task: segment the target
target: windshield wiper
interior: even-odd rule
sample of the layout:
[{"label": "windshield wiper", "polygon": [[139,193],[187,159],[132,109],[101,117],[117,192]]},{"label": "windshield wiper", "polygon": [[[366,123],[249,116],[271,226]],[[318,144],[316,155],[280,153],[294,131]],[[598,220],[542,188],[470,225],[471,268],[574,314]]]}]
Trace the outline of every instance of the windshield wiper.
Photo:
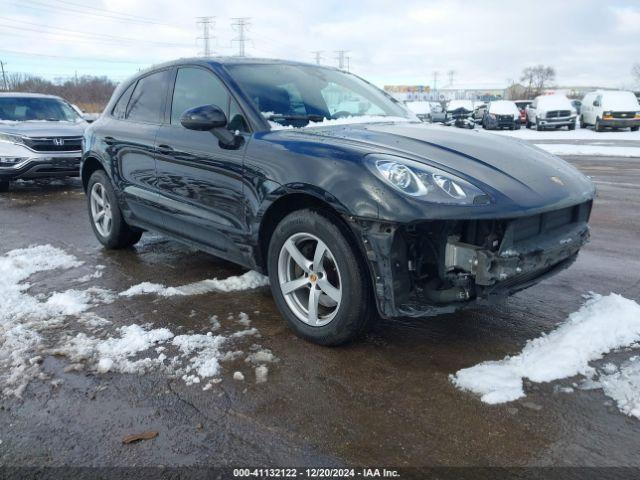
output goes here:
[{"label": "windshield wiper", "polygon": [[267,117],[267,120],[292,120],[320,122],[324,120],[325,116],[312,114],[308,115],[290,115],[278,114],[274,114]]}]

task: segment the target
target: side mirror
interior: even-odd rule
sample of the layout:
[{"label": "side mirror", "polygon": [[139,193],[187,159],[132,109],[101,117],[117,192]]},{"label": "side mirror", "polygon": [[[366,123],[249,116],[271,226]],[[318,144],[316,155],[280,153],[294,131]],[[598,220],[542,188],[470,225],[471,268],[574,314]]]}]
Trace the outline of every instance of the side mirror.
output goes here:
[{"label": "side mirror", "polygon": [[204,106],[195,107],[184,112],[180,118],[180,122],[183,127],[190,130],[199,131],[208,131],[218,138],[220,147],[227,149],[236,149],[240,147],[244,140],[242,136],[236,135],[226,128],[228,123],[225,113],[220,108],[215,105],[202,105]]},{"label": "side mirror", "polygon": [[594,100],[593,102],[593,106],[598,107],[600,106],[600,102],[598,100]]},{"label": "side mirror", "polygon": [[221,128],[227,126],[227,118],[223,111],[218,107],[214,105],[204,105],[198,107],[192,108],[184,112],[179,120],[182,126],[190,130],[203,131],[210,131],[217,128]]}]

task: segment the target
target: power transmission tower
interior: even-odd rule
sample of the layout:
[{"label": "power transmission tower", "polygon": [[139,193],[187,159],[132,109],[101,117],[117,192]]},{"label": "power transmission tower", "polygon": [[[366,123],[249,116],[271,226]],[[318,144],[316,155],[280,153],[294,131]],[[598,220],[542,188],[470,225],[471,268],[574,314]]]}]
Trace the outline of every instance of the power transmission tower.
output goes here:
[{"label": "power transmission tower", "polygon": [[1,60],[0,62],[0,66],[2,73],[3,80],[4,86],[4,90],[7,91],[9,90],[5,71],[4,69],[4,65],[5,65]]},{"label": "power transmission tower", "polygon": [[247,41],[246,32],[250,24],[250,17],[239,17],[237,18],[233,18],[234,21],[231,26],[238,30],[238,36],[231,41],[234,42],[238,42],[238,57],[245,57],[245,45]]},{"label": "power transmission tower", "polygon": [[337,54],[336,60],[337,58],[338,62],[338,67],[341,71],[345,69],[345,60],[346,56],[344,55],[349,52],[345,50],[339,50],[334,52]]},{"label": "power transmission tower", "polygon": [[310,52],[314,54],[315,62],[316,64],[320,65],[322,60],[322,55],[323,51],[311,51],[313,52]]},{"label": "power transmission tower", "polygon": [[212,52],[210,45],[210,40],[214,38],[210,33],[213,28],[215,24],[214,19],[216,17],[207,16],[203,17],[197,17],[197,25],[202,27],[202,36],[196,38],[203,41],[203,56],[207,57],[211,56]]},{"label": "power transmission tower", "polygon": [[454,79],[456,72],[453,70],[449,70],[447,73],[447,74],[449,78],[449,85],[453,85],[454,81]]}]

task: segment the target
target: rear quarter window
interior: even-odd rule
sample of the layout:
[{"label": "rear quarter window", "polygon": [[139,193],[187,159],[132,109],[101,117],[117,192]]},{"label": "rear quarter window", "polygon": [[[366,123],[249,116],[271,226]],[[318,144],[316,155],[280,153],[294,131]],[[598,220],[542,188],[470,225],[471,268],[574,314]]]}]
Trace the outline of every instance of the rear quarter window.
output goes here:
[{"label": "rear quarter window", "polygon": [[136,85],[127,106],[126,117],[127,120],[149,123],[160,123],[162,116],[169,80],[169,70],[165,70],[148,75],[140,79]]},{"label": "rear quarter window", "polygon": [[112,111],[112,116],[117,119],[124,119],[126,114],[127,105],[136,84],[135,82],[129,86],[120,97],[117,102]]}]

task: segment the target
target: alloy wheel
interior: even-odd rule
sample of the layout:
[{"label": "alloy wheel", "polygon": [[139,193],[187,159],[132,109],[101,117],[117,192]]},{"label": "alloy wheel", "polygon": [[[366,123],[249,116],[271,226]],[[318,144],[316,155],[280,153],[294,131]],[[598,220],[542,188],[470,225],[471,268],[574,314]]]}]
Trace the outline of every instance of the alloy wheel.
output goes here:
[{"label": "alloy wheel", "polygon": [[92,220],[96,229],[101,236],[108,237],[111,231],[112,225],[112,212],[111,205],[104,186],[100,183],[94,183],[90,193],[90,201]]},{"label": "alloy wheel", "polygon": [[284,243],[279,253],[278,266],[278,277],[280,289],[287,304],[299,320],[311,326],[320,327],[328,324],[335,318],[341,305],[342,297],[342,286],[340,270],[335,258],[328,246],[321,240],[313,234],[302,232],[290,236]]}]

